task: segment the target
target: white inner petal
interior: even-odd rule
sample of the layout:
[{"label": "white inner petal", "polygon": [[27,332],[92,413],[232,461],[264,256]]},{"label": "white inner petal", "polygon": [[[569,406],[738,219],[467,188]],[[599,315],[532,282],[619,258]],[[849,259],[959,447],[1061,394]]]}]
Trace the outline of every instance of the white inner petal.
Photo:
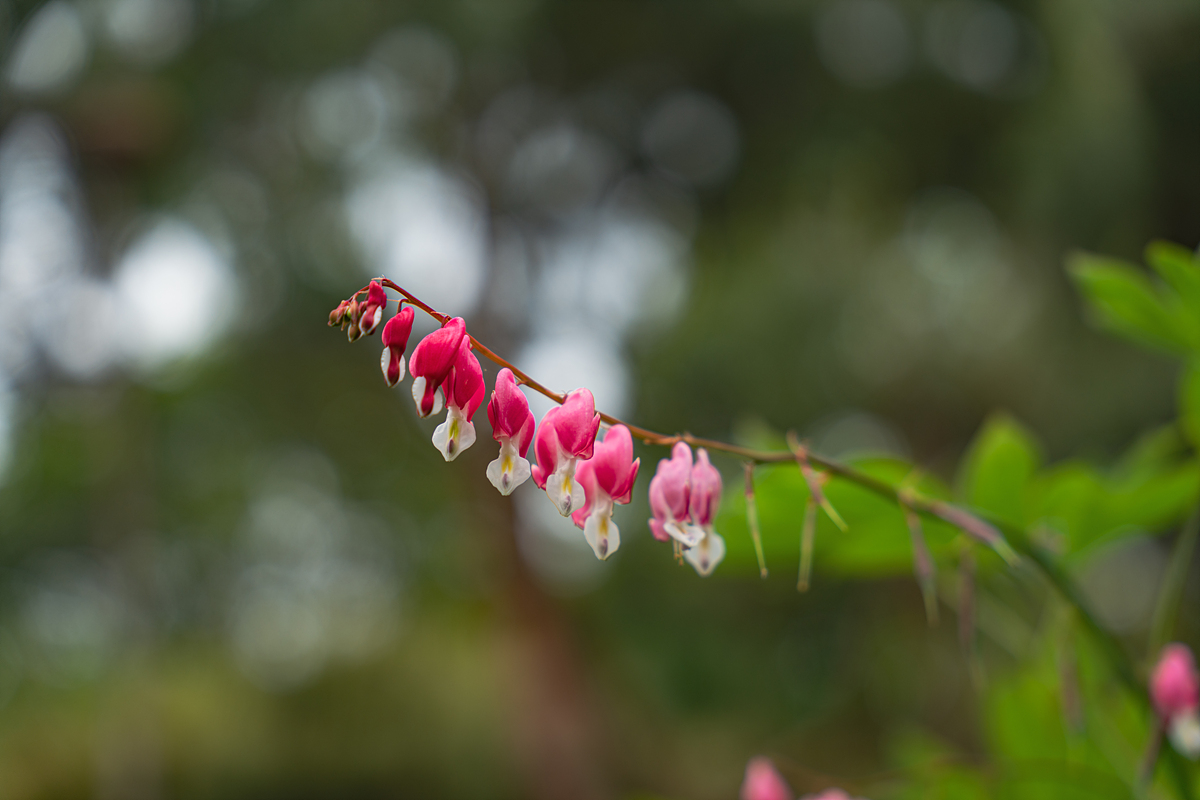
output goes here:
[{"label": "white inner petal", "polygon": [[696,570],[702,576],[708,576],[724,557],[726,548],[722,537],[714,531],[710,529],[705,531],[704,538],[694,547],[685,550],[683,556]]},{"label": "white inner petal", "polygon": [[435,429],[432,438],[433,444],[440,451],[447,462],[452,461],[475,442],[476,436],[472,423],[466,419],[465,414],[462,409],[452,406],[448,410],[446,419]]},{"label": "white inner petal", "polygon": [[517,447],[508,439],[502,441],[499,457],[490,463],[486,473],[489,480],[502,494],[507,496],[518,486],[528,480],[531,475],[531,468],[528,460],[519,456]]},{"label": "white inner petal", "polygon": [[618,526],[612,522],[611,517],[613,506],[611,499],[600,499],[595,505],[584,526],[584,536],[599,560],[605,560],[618,549],[620,542]]},{"label": "white inner petal", "polygon": [[663,528],[666,533],[674,539],[681,543],[684,547],[691,548],[696,546],[704,538],[705,534],[704,530],[698,526],[688,524],[678,521],[672,521],[664,524]]},{"label": "white inner petal", "polygon": [[546,493],[562,516],[568,516],[575,510],[583,506],[585,502],[585,494],[583,489],[574,478],[577,459],[572,457],[564,457],[559,460],[556,469],[546,481]]},{"label": "white inner petal", "polygon": [[1169,735],[1172,743],[1178,750],[1192,760],[1196,760],[1200,755],[1200,719],[1197,715],[1197,710],[1194,709],[1188,712],[1181,713],[1172,718],[1169,729]]}]

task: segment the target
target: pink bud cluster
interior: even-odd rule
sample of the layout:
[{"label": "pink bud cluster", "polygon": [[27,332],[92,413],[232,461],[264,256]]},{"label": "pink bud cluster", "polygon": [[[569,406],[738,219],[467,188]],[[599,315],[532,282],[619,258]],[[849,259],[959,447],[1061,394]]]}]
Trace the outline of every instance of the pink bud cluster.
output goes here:
[{"label": "pink bud cluster", "polygon": [[1150,685],[1151,697],[1161,725],[1167,732],[1176,749],[1195,760],[1200,755],[1200,678],[1192,652],[1186,645],[1175,643],[1165,647],[1151,677]]},{"label": "pink bud cluster", "polygon": [[660,541],[675,540],[683,550],[683,557],[702,575],[708,575],[725,556],[724,539],[714,530],[714,523],[722,493],[722,476],[710,462],[707,452],[702,448],[697,451],[695,463],[689,446],[682,441],[674,445],[670,459],[661,459],[649,487],[649,500],[654,517],[648,522],[654,537]]},{"label": "pink bud cluster", "polygon": [[[744,779],[740,792],[740,800],[793,800],[793,796],[789,787],[768,758],[760,756],[751,759],[747,765]],[[855,800],[839,788],[831,788],[817,794],[806,795],[800,800]]]},{"label": "pink bud cluster", "polygon": [[[495,440],[500,444],[499,456],[487,466],[487,478],[505,496],[530,478],[546,493],[561,515],[572,518],[599,559],[605,559],[620,547],[619,530],[611,519],[615,504],[629,504],[641,459],[634,459],[632,437],[625,425],[612,425],[599,441],[600,421],[591,392],[583,387],[571,392],[537,424],[512,369],[500,370],[486,410]],[[413,379],[412,394],[419,418],[447,411],[445,420],[435,428],[431,441],[447,461],[453,460],[476,441],[473,419],[486,394],[481,365],[472,351],[473,343],[462,318],[451,318],[415,346],[407,366]],[[355,298],[342,303],[330,314],[330,325],[343,325],[351,341],[372,333],[381,321],[388,297],[379,282],[371,281],[364,303]],[[396,314],[383,326],[381,367],[387,386],[396,386],[405,376],[405,354],[414,319],[413,309],[402,301]],[[533,444],[538,464],[531,466],[526,457]]]}]

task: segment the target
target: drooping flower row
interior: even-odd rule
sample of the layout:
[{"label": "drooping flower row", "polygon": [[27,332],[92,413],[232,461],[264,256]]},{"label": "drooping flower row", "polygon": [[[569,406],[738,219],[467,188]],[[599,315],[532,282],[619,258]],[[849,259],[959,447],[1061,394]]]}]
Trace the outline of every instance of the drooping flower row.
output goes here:
[{"label": "drooping flower row", "polygon": [[[506,367],[499,372],[486,409],[500,455],[487,466],[487,479],[506,496],[531,477],[563,516],[571,518],[599,559],[605,559],[618,549],[621,535],[612,517],[615,504],[629,504],[641,462],[633,457],[633,439],[626,425],[612,425],[598,441],[601,422],[590,390],[582,388],[569,392],[561,404],[549,410],[537,424],[514,373]],[[446,461],[452,461],[477,440],[472,420],[486,394],[483,374],[462,318],[452,318],[417,343],[407,363],[417,415],[422,418],[447,412],[431,439]],[[685,559],[702,575],[708,575],[724,556],[725,543],[713,527],[722,489],[721,477],[702,448],[694,463],[690,447],[679,442],[669,459],[663,459],[650,486],[650,503],[655,517],[649,523],[656,540],[677,542]],[[351,341],[373,332],[382,320],[388,297],[381,284],[371,281],[365,301],[345,300],[330,314],[330,326],[342,325]],[[381,367],[387,386],[395,386],[405,378],[405,356],[414,320],[414,309],[401,300],[398,312],[383,325]],[[532,444],[537,462],[532,466],[526,457]]]}]

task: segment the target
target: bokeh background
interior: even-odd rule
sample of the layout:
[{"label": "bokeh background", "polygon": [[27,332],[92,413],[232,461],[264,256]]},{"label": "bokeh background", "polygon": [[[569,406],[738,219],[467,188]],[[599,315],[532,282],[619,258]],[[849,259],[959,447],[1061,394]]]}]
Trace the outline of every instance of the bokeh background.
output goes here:
[{"label": "bokeh background", "polygon": [[[750,755],[769,753],[798,791],[839,783],[877,797],[899,795],[912,764],[988,765],[991,739],[949,606],[931,629],[911,577],[817,570],[812,591],[796,593],[797,528],[765,529],[768,581],[743,557],[703,581],[648,536],[645,485],[661,452],[646,447],[634,503],[618,512],[623,545],[603,564],[530,484],[501,499],[482,474],[493,448],[482,413],[477,446],[447,466],[429,442],[434,422],[415,419],[406,385],[390,391],[378,375],[378,337],[352,344],[325,325],[327,311],[374,275],[391,276],[553,388],[591,387],[602,409],[658,430],[758,442],[793,427],[825,454],[894,453],[947,480],[987,414],[1002,408],[1037,434],[1047,456],[1112,460],[1141,430],[1173,419],[1177,365],[1093,331],[1061,265],[1073,247],[1136,259],[1150,238],[1200,244],[1200,12],[1192,0],[744,0],[740,2],[551,2],[547,0],[0,0],[0,796],[7,798],[732,798]],[[1120,633],[1144,631],[1165,549],[1147,542],[1079,566]],[[1038,614],[997,613],[998,641],[1017,642]],[[717,458],[729,486],[741,480],[740,462]],[[998,646],[988,675],[1017,668]]]}]

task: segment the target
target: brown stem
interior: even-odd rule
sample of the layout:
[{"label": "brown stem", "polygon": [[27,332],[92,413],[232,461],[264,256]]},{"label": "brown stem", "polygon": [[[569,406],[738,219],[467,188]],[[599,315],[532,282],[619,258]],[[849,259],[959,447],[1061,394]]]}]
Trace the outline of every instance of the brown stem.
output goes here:
[{"label": "brown stem", "polygon": [[[796,450],[777,451],[759,450],[721,441],[694,436],[686,432],[672,435],[656,432],[624,421],[601,411],[600,418],[609,425],[624,425],[633,437],[649,445],[670,447],[679,442],[731,455],[755,463],[778,463],[797,461],[803,470],[807,469],[806,480],[812,472],[813,466],[908,507],[917,513],[940,518],[992,547],[1011,563],[1016,559],[1015,554],[995,527],[964,509],[939,501],[922,498],[907,490],[902,497],[898,488],[835,460],[812,453],[803,447],[799,456]],[[468,333],[473,348],[499,366],[510,369],[519,382],[559,404],[565,402],[566,394],[552,390],[537,381]],[[444,324],[451,319],[450,315],[437,311],[389,278],[379,278],[382,285],[399,293],[409,303]],[[369,287],[362,287],[351,298],[366,292]],[[818,492],[818,502],[824,495]],[[830,516],[837,520],[836,512]]]}]

